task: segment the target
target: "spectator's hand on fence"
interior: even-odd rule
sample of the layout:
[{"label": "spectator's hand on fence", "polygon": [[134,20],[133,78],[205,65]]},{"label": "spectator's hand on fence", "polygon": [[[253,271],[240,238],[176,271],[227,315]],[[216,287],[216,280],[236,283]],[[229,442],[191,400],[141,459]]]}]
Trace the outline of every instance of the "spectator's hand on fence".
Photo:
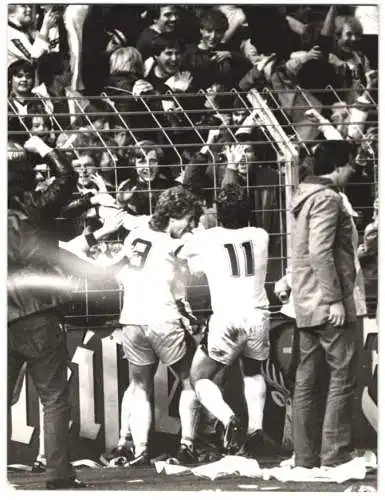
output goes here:
[{"label": "spectator's hand on fence", "polygon": [[316,109],[312,108],[304,112],[306,118],[307,118],[314,123],[319,125],[324,124],[328,122],[328,120],[319,113]]},{"label": "spectator's hand on fence", "polygon": [[141,79],[140,79],[135,82],[135,83],[132,90],[132,94],[136,97],[138,97],[144,93],[154,93],[155,91],[153,85],[145,80]]},{"label": "spectator's hand on fence", "polygon": [[227,161],[227,167],[231,170],[236,170],[238,169],[238,165],[241,163],[244,156],[244,145],[242,144],[237,144],[235,145],[226,145],[224,149],[224,153],[226,157]]},{"label": "spectator's hand on fence", "polygon": [[231,53],[228,51],[217,51],[211,58],[211,60],[214,60],[219,63],[227,59],[230,59],[231,57]]},{"label": "spectator's hand on fence", "polygon": [[36,136],[31,136],[24,144],[24,149],[31,153],[39,154],[42,158],[52,150],[40,137]]},{"label": "spectator's hand on fence", "polygon": [[329,316],[328,320],[331,325],[336,327],[341,326],[343,326],[345,322],[346,313],[345,312],[345,308],[342,302],[335,302],[337,303],[330,304],[329,315]]},{"label": "spectator's hand on fence", "polygon": [[221,130],[219,129],[210,129],[208,133],[207,142],[208,146],[209,145],[213,144],[220,135],[221,134]]}]

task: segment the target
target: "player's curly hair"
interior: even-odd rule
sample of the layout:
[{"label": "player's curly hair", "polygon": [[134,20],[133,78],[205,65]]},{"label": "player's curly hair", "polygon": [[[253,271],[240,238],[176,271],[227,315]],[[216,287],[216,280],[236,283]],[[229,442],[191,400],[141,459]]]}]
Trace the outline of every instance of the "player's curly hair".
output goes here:
[{"label": "player's curly hair", "polygon": [[155,210],[149,222],[151,229],[158,231],[164,231],[168,226],[170,218],[180,219],[190,212],[194,212],[194,218],[197,224],[202,213],[202,205],[197,196],[188,189],[180,185],[172,187],[161,193],[155,207]]},{"label": "player's curly hair", "polygon": [[251,213],[251,205],[250,200],[244,187],[234,183],[230,183],[219,190],[216,197],[217,207],[217,213],[218,221],[223,227],[233,229],[249,226],[248,225]]}]

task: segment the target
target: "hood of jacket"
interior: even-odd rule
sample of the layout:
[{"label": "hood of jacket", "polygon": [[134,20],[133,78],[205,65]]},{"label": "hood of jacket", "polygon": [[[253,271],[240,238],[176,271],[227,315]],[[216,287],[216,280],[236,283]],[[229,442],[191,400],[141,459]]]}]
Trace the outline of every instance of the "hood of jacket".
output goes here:
[{"label": "hood of jacket", "polygon": [[298,186],[293,196],[291,207],[291,211],[294,215],[296,217],[304,203],[309,197],[319,192],[331,189],[338,192],[338,187],[329,179],[324,177],[310,176],[298,185]]}]

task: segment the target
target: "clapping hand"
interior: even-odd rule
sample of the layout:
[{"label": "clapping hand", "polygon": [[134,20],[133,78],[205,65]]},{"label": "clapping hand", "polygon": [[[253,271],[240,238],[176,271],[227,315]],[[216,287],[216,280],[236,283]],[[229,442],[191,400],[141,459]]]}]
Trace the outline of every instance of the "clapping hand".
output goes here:
[{"label": "clapping hand", "polygon": [[107,191],[107,187],[105,181],[101,175],[97,173],[95,173],[90,176],[90,180],[96,185],[99,192],[102,193],[106,193]]},{"label": "clapping hand", "polygon": [[172,91],[177,92],[186,92],[190,85],[193,79],[192,74],[188,71],[182,71],[169,78],[166,82],[166,84]]},{"label": "clapping hand", "polygon": [[42,30],[44,33],[49,31],[52,28],[57,25],[58,22],[61,16],[61,12],[54,6],[50,6],[45,12],[42,25]]}]

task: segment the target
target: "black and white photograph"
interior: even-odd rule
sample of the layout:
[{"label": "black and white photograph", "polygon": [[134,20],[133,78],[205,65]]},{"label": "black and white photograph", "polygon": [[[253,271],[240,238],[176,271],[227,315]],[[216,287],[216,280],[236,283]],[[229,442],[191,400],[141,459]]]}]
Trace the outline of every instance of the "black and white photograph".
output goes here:
[{"label": "black and white photograph", "polygon": [[4,11],[7,75],[6,149],[8,169],[4,181],[7,199],[6,278],[7,289],[6,384],[7,399],[5,481],[7,489],[152,492],[325,492],[378,492],[378,335],[380,319],[378,253],[380,200],[379,185],[379,67],[380,9],[379,3],[201,3],[129,3],[7,4]]}]

